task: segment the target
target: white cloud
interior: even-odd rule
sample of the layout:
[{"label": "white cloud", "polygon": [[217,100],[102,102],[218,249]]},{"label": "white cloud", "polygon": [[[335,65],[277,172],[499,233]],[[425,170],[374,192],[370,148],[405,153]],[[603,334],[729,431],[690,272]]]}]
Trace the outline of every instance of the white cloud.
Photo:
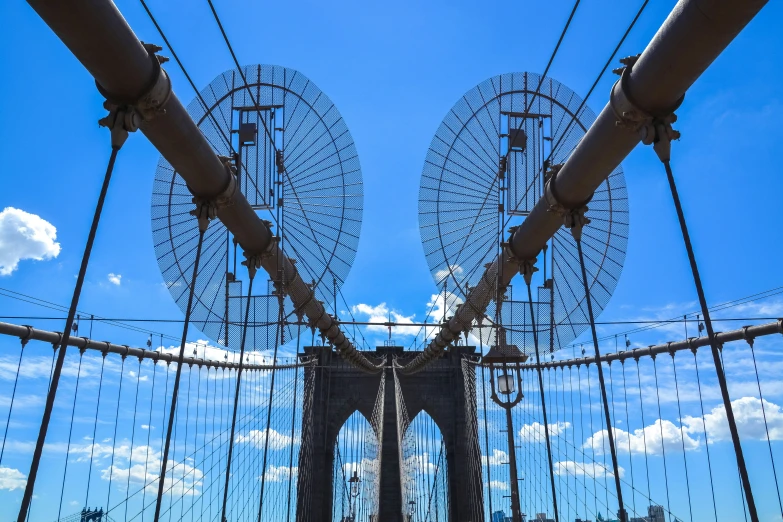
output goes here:
[{"label": "white cloud", "polygon": [[[235,439],[235,443],[252,443],[256,448],[263,449],[266,443],[266,439],[265,434],[267,430],[251,430],[245,435],[238,434]],[[269,427],[269,439],[268,448],[271,450],[279,450],[288,448],[295,441],[289,436],[281,433]]]},{"label": "white cloud", "polygon": [[458,277],[464,273],[464,268],[457,264],[449,265],[449,268],[445,268],[438,270],[435,274],[435,278],[437,286],[442,286],[443,281],[452,273]]},{"label": "white cloud", "polygon": [[429,302],[427,304],[427,309],[431,310],[429,317],[429,321],[434,322],[439,324],[442,320],[444,316],[449,317],[453,316],[458,306],[463,303],[463,299],[454,293],[448,291],[444,293],[431,294]]},{"label": "white cloud", "polygon": [[[138,378],[138,380],[142,382],[147,381],[148,381],[149,377],[148,375],[144,375]],[[137,373],[134,371],[133,370],[129,371],[129,377],[135,378],[137,377]]]},{"label": "white cloud", "polygon": [[57,236],[55,226],[38,216],[12,207],[6,207],[0,214],[0,276],[8,276],[16,270],[20,261],[27,259],[31,259],[39,261],[56,258],[61,250],[60,244],[55,241]]},{"label": "white cloud", "polygon": [[[221,347],[217,347],[211,344],[211,341],[201,339],[193,342],[187,342],[185,348],[185,356],[188,357],[194,356],[194,350],[196,353],[195,357],[211,361],[229,362],[236,363],[239,361],[239,352],[231,351]],[[272,357],[263,352],[254,351],[245,353],[245,362],[249,364],[260,365],[272,363]],[[161,346],[155,349],[155,351],[178,356],[180,351],[180,345],[173,345],[166,347]]]},{"label": "white cloud", "polygon": [[[352,313],[360,316],[370,322],[380,323],[393,322],[398,326],[392,326],[392,335],[413,337],[425,333],[427,338],[432,338],[438,333],[440,325],[444,317],[452,317],[457,308],[463,301],[460,297],[451,292],[446,292],[445,297],[443,293],[431,294],[430,298],[426,305],[426,313],[420,314],[425,318],[421,321],[432,325],[423,328],[419,326],[406,326],[413,324],[417,314],[406,315],[389,307],[385,302],[375,305],[361,303],[351,307]],[[375,333],[388,334],[388,327],[382,324],[368,325],[366,331]]]},{"label": "white cloud", "polygon": [[122,274],[109,273],[107,277],[109,282],[117,286],[121,285]]},{"label": "white cloud", "polygon": [[[19,408],[25,408],[38,407],[44,405],[44,397],[39,395],[17,395],[14,399],[13,406],[15,411]],[[0,398],[0,408],[10,408],[11,404],[11,397],[3,394]],[[0,368],[0,373],[1,375],[4,369]],[[1,361],[0,365],[2,365]]]},{"label": "white cloud", "polygon": [[23,489],[26,484],[26,476],[18,470],[16,469],[5,467],[0,467],[0,490],[7,490],[12,491],[16,489]]},{"label": "white cloud", "polygon": [[[383,302],[375,306],[361,303],[351,307],[352,313],[363,316],[370,322],[386,322],[390,321],[404,326],[396,326],[392,327],[392,335],[412,336],[417,334],[419,330],[417,327],[403,325],[413,323],[414,315],[406,316],[390,308]],[[370,325],[366,329],[371,332],[388,333],[388,327],[381,325]]]},{"label": "white cloud", "polygon": [[[141,485],[149,492],[157,492],[159,476],[157,472],[162,464],[158,453],[154,457],[150,456],[149,462],[143,462],[131,465],[127,469],[115,464],[101,471],[101,478],[108,481],[111,477],[120,489],[126,488],[129,479],[131,484]],[[169,490],[174,496],[196,496],[200,494],[200,488],[203,481],[204,473],[199,469],[189,464],[171,460],[167,464],[166,479],[165,483],[167,494]]]},{"label": "white cloud", "polygon": [[509,460],[508,454],[504,451],[497,449],[492,449],[492,456],[486,456],[484,454],[481,458],[483,467],[488,465],[493,466],[508,464]]},{"label": "white cloud", "polygon": [[279,466],[271,465],[266,468],[265,479],[268,482],[287,482],[290,476],[294,482],[296,481],[298,472],[298,467],[294,466],[290,468],[284,465]]},{"label": "white cloud", "polygon": [[[703,422],[701,416],[685,416],[682,420],[682,429],[669,420],[658,419],[652,424],[630,432],[614,427],[613,431],[618,452],[637,454],[661,455],[664,448],[667,452],[690,451],[698,450],[702,443],[701,438],[706,427],[707,438],[710,443],[731,440],[725,410],[722,403],[704,415]],[[766,440],[768,427],[770,440],[776,441],[783,440],[783,407],[764,399],[762,411],[762,402],[759,398],[747,396],[731,401],[741,440]],[[586,440],[582,448],[591,448],[595,454],[602,454],[608,450],[607,430],[600,430]],[[764,419],[766,413],[766,428]]]},{"label": "white cloud", "polygon": [[[556,475],[586,476],[592,478],[614,477],[614,473],[610,469],[599,463],[591,462],[582,463],[574,461],[559,461],[554,464],[554,471]],[[624,469],[621,465],[617,467],[621,478],[624,476]]]},{"label": "white cloud", "polygon": [[[783,409],[777,404],[764,400],[762,409],[762,400],[755,397],[742,397],[731,402],[740,437],[744,439],[766,440],[767,432],[765,428],[764,416],[766,413],[766,421],[769,431],[769,440],[783,440]],[[683,424],[687,433],[702,433],[706,425],[709,442],[714,442],[731,439],[725,409],[722,403],[704,416],[704,425],[701,418],[688,416],[683,418]]]},{"label": "white cloud", "polygon": [[[783,301],[775,299],[767,302],[760,302],[754,301],[736,305],[731,307],[732,316],[736,317],[743,316],[779,316],[783,310]],[[720,320],[720,316],[719,316],[714,320]]]},{"label": "white cloud", "polygon": [[485,482],[485,486],[489,486],[493,489],[503,491],[505,491],[509,489],[508,484],[505,482],[500,481],[496,480],[492,480],[487,485]]},{"label": "white cloud", "polygon": [[[52,356],[25,354],[25,360],[19,369],[19,378],[27,380],[48,379],[51,371]],[[15,381],[18,365],[18,355],[1,355],[0,360],[0,380],[9,381]],[[82,361],[81,370],[81,378],[93,377],[97,378],[101,365],[100,359],[86,358]],[[74,359],[67,359],[62,370],[62,376],[75,379],[80,370],[78,360]],[[119,372],[120,364],[107,358],[104,369],[108,372]],[[36,401],[43,400],[43,396],[39,398],[22,399],[24,401]],[[27,403],[32,406],[32,402]]]},{"label": "white cloud", "polygon": [[[657,419],[653,424],[630,432],[614,427],[613,431],[617,452],[636,454],[662,455],[664,449],[669,452],[676,451],[682,451],[683,447],[687,451],[699,450],[700,440],[689,435],[690,431],[686,426],[682,430],[669,420]],[[589,437],[582,448],[591,448],[595,454],[602,454],[609,451],[608,430],[601,430]]]},{"label": "white cloud", "polygon": [[[519,437],[525,442],[536,442],[544,440],[544,425],[534,421],[532,424],[526,424],[521,427],[518,433]],[[557,422],[557,423],[547,425],[550,437],[558,436],[571,427],[571,422]]]},{"label": "white cloud", "polygon": [[378,464],[377,460],[367,458],[363,458],[360,463],[358,462],[347,462],[343,464],[343,472],[346,477],[351,477],[355,470],[359,476],[364,476],[368,472],[372,472]]},{"label": "white cloud", "polygon": [[[409,456],[406,460],[406,464],[409,474],[413,474],[415,472],[422,474],[427,474],[434,475],[437,470],[437,462],[432,461],[432,457],[429,453],[425,452],[422,454]],[[433,457],[437,460],[437,455]]]}]

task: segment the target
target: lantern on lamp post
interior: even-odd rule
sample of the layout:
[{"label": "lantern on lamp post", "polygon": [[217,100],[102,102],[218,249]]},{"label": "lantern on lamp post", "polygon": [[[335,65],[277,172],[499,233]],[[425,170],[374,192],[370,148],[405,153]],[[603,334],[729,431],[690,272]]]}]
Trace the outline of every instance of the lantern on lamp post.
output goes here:
[{"label": "lantern on lamp post", "polygon": [[356,506],[356,499],[359,495],[360,491],[360,486],[361,480],[358,476],[358,471],[354,469],[353,476],[348,480],[349,486],[350,501],[350,505],[349,518],[350,522],[355,522],[355,518],[356,514],[355,510]]},{"label": "lantern on lamp post", "polygon": [[496,336],[497,341],[482,359],[482,364],[490,369],[491,399],[505,410],[510,474],[512,522],[522,522],[521,510],[519,496],[519,483],[517,472],[512,413],[512,408],[518,404],[523,398],[521,369],[520,365],[526,361],[528,356],[521,352],[517,346],[506,343],[506,329],[499,325]]}]

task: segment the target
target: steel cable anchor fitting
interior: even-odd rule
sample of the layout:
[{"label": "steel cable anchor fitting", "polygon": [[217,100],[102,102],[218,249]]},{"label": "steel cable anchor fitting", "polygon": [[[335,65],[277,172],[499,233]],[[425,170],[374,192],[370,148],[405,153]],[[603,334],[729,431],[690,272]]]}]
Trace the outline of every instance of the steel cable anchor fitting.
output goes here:
[{"label": "steel cable anchor fitting", "polygon": [[[247,267],[250,279],[253,279],[258,269],[261,268],[263,261],[273,256],[275,248],[279,241],[279,236],[273,236],[267,248],[263,252],[256,254],[251,254],[247,252],[243,252],[245,259],[240,264]],[[274,285],[277,285],[276,281]]]},{"label": "steel cable anchor fitting", "polygon": [[165,70],[161,68],[161,64],[167,62],[169,58],[155,54],[163,48],[156,45],[141,42],[147,52],[153,65],[153,71],[149,81],[141,95],[133,99],[115,95],[107,91],[96,81],[96,87],[100,94],[105,97],[104,108],[109,111],[109,115],[99,120],[99,125],[111,129],[111,136],[112,148],[119,150],[127,139],[129,132],[135,132],[144,121],[148,121],[160,114],[165,113],[164,105],[168,102],[172,94],[171,82]]},{"label": "steel cable anchor fitting", "polygon": [[545,174],[547,180],[545,184],[544,196],[548,204],[548,211],[560,215],[563,219],[565,227],[570,230],[576,240],[580,241],[583,227],[590,223],[590,219],[585,215],[589,208],[587,204],[592,200],[594,193],[584,201],[573,206],[568,206],[562,203],[556,188],[556,184],[557,176],[563,165],[554,165],[549,168]]},{"label": "steel cable anchor fitting", "polygon": [[98,121],[99,126],[109,128],[111,137],[111,148],[118,151],[124,144],[128,137],[129,132],[135,132],[139,127],[142,120],[141,116],[135,108],[131,106],[119,106],[114,104],[107,100],[102,106],[109,111],[108,115]]},{"label": "steel cable anchor fitting", "polygon": [[531,285],[533,274],[539,270],[535,265],[537,261],[537,256],[536,258],[520,260],[514,254],[510,246],[511,239],[518,228],[518,226],[513,226],[508,229],[508,231],[511,235],[508,242],[501,243],[501,245],[505,250],[509,261],[517,264],[519,273],[523,276],[525,281],[528,286]]},{"label": "steel cable anchor fitting", "polygon": [[192,197],[192,201],[197,207],[189,213],[198,219],[200,232],[205,232],[209,226],[209,221],[215,219],[219,210],[226,207],[233,205],[234,197],[237,190],[236,173],[236,168],[232,162],[232,158],[218,155],[218,158],[224,166],[228,175],[228,182],[225,189],[221,193],[214,197],[210,198],[204,198],[197,196]]},{"label": "steel cable anchor fitting", "polygon": [[683,103],[684,95],[671,107],[660,111],[652,111],[641,106],[634,98],[630,91],[629,82],[632,70],[640,55],[624,57],[620,61],[623,66],[612,71],[621,76],[614,85],[610,95],[610,105],[617,119],[616,126],[627,129],[638,134],[643,144],[652,145],[660,160],[665,163],[670,160],[671,141],[680,138],[680,133],[672,128],[672,124],[678,120],[675,111]]}]

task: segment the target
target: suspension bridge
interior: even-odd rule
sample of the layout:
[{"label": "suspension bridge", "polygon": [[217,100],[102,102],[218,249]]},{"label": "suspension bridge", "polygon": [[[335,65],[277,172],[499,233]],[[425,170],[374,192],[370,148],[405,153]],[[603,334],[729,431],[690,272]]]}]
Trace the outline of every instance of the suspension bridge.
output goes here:
[{"label": "suspension bridge", "polygon": [[[34,11],[93,77],[108,114],[101,120],[111,152],[69,306],[6,289],[1,295],[58,312],[62,331],[0,321],[5,342],[0,363],[4,435],[0,453],[0,491],[5,519],[92,522],[150,520],[247,521],[640,522],[779,519],[783,514],[778,468],[783,409],[763,396],[777,383],[765,377],[765,357],[783,331],[783,319],[724,316],[742,305],[781,293],[780,289],[717,305],[709,305],[688,230],[676,183],[677,112],[691,86],[766,4],[766,0],[727,1],[681,0],[640,55],[617,57],[618,51],[649,2],[644,0],[586,97],[547,75],[580,2],[576,2],[543,74],[515,72],[493,76],[466,92],[445,116],[427,152],[418,198],[421,239],[443,313],[420,322],[357,320],[341,291],[356,254],[363,211],[362,173],[354,141],[338,109],[308,76],[288,67],[240,63],[212,0],[206,2],[235,65],[202,88],[194,84],[146,1],[140,3],[160,35],[159,45],[141,41],[111,0],[27,0]],[[123,319],[105,317],[80,309],[80,299],[114,168],[127,141],[146,138],[160,153],[151,200],[152,238],[164,285],[183,314],[181,338],[156,335]],[[637,147],[649,147],[668,183],[699,304],[694,314],[630,326],[622,333],[599,337],[600,320],[623,270],[631,220],[622,161]],[[95,324],[134,329],[149,336],[143,347],[93,338]],[[24,397],[43,397],[34,440],[19,440]],[[187,107],[178,99],[167,70],[174,60],[198,95]],[[585,103],[609,69],[618,77],[597,115]],[[665,324],[672,341],[648,346],[633,345],[634,334]],[[389,328],[389,340],[371,347],[361,330],[367,326]],[[401,326],[419,330],[411,347],[395,342],[390,332]],[[210,341],[189,342],[188,328],[199,329]]]}]

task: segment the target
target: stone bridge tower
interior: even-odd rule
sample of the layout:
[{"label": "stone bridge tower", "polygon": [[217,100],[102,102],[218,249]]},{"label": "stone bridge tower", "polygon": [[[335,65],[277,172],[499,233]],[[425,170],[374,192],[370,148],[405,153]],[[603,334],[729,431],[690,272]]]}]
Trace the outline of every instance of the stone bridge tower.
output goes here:
[{"label": "stone bridge tower", "polygon": [[[305,354],[317,356],[319,362],[308,378],[314,379],[312,410],[303,412],[309,423],[310,454],[305,459],[300,452],[297,519],[318,522],[330,522],[332,514],[334,447],[341,427],[354,412],[358,411],[370,422],[382,376],[364,373],[345,362],[327,346],[305,347]],[[419,412],[426,411],[441,431],[446,453],[450,522],[472,522],[476,513],[483,512],[483,506],[473,506],[474,499],[483,499],[481,464],[469,462],[470,456],[480,455],[479,448],[467,448],[468,440],[477,441],[478,437],[467,437],[467,429],[477,429],[468,422],[462,360],[476,352],[474,347],[456,346],[420,373],[408,376],[398,373],[398,380],[411,422]],[[395,381],[391,368],[393,356],[402,364],[420,352],[403,352],[403,347],[379,347],[373,352],[363,352],[368,357],[386,361],[384,396],[383,432],[380,469],[379,522],[403,522],[403,496],[400,473],[400,449],[398,445]],[[310,468],[305,473],[302,465]],[[472,384],[468,389],[476,390]]]}]

